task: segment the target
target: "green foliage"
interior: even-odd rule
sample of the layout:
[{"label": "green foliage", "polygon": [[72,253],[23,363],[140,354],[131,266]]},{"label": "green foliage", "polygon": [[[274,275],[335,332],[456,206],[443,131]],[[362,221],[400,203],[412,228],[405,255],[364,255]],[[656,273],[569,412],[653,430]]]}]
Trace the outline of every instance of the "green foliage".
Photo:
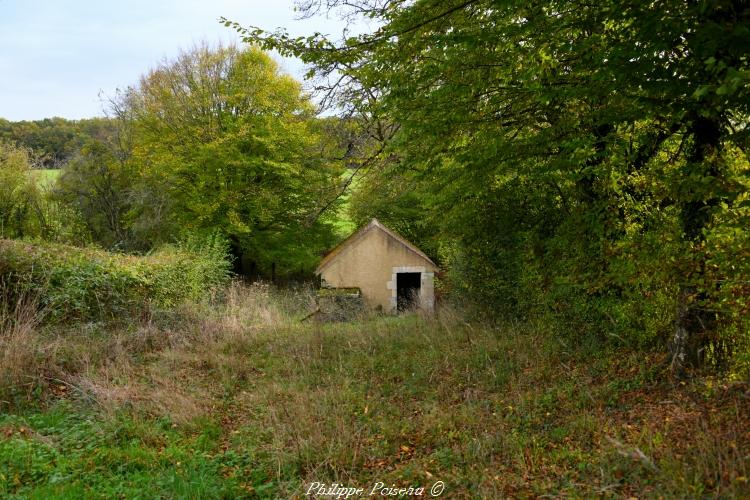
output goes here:
[{"label": "green foliage", "polygon": [[144,75],[138,86],[129,88],[119,95],[116,110],[131,139],[126,156],[128,190],[126,224],[139,246],[149,246],[178,239],[187,233],[219,230],[230,240],[239,268],[251,267],[268,271],[277,264],[286,272],[313,268],[318,252],[331,244],[332,225],[318,216],[336,189],[341,170],[340,163],[326,160],[319,150],[326,147],[309,100],[295,80],[281,73],[275,62],[260,49],[198,46]]},{"label": "green foliage", "polygon": [[38,233],[39,227],[38,209],[41,199],[41,193],[32,175],[30,153],[25,149],[8,143],[0,142],[0,237],[21,237]]},{"label": "green foliage", "polygon": [[123,248],[134,247],[125,220],[133,177],[128,165],[122,158],[117,156],[111,147],[103,142],[91,142],[82,147],[81,152],[65,166],[54,187],[54,193],[57,199],[67,206],[74,208],[84,222],[93,240],[106,248]]},{"label": "green foliage", "polygon": [[58,176],[59,170],[40,170],[32,168],[33,154],[25,148],[0,142],[0,238],[24,238],[33,237],[42,238],[50,241],[84,243],[89,240],[77,210],[66,203],[61,202],[54,196],[55,182]]},{"label": "green foliage", "polygon": [[9,240],[0,240],[0,279],[6,289],[6,302],[30,297],[37,301],[47,319],[53,322],[104,320],[124,320],[138,316],[149,310],[174,307],[184,301],[199,300],[224,283],[228,277],[228,263],[225,244],[217,237],[200,245],[192,244],[186,248],[177,246],[162,248],[142,257],[110,253],[93,249],[83,249],[57,244],[38,244]]},{"label": "green foliage", "polygon": [[721,367],[732,350],[747,343],[747,293],[739,277],[749,264],[742,227],[747,228],[748,214],[741,208],[747,195],[748,147],[750,10],[739,1],[598,2],[593,4],[475,0],[388,2],[306,2],[301,6],[308,15],[329,7],[378,20],[379,30],[337,43],[318,33],[303,38],[234,25],[247,41],[300,57],[311,65],[310,76],[342,75],[330,93],[360,117],[364,128],[386,145],[373,163],[367,187],[386,186],[354,195],[351,206],[410,219],[407,226],[439,229],[436,247],[448,260],[454,289],[491,314],[554,315],[570,321],[572,334],[585,330],[633,344],[668,343],[671,335],[675,373],[707,361]]},{"label": "green foliage", "polygon": [[432,257],[437,257],[439,244],[437,238],[438,226],[425,215],[429,212],[432,197],[429,193],[415,189],[417,182],[398,168],[383,167],[381,171],[363,174],[355,181],[347,208],[348,213],[358,228],[362,227],[374,217],[396,231]]},{"label": "green foliage", "polygon": [[39,167],[50,169],[59,169],[70,159],[78,153],[85,143],[93,139],[102,139],[111,133],[113,121],[106,118],[95,118],[79,120],[70,120],[56,117],[43,120],[12,122],[0,118],[0,140],[15,143],[32,151],[38,160]]}]

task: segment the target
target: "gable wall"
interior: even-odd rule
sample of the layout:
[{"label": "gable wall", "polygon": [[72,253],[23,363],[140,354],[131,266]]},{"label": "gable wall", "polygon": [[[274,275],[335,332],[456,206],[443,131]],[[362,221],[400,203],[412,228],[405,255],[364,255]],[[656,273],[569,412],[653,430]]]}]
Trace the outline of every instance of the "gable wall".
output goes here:
[{"label": "gable wall", "polygon": [[[322,278],[332,287],[357,287],[361,289],[363,297],[370,307],[382,306],[385,311],[392,310],[393,283],[392,283],[394,268],[423,268],[428,274],[436,271],[432,264],[413,252],[381,230],[375,229],[368,232],[362,239],[346,249],[331,262],[321,273]],[[425,295],[424,300],[430,303],[426,304],[430,309],[433,300],[431,275],[423,276],[422,288]],[[424,282],[429,276],[429,283]]]}]

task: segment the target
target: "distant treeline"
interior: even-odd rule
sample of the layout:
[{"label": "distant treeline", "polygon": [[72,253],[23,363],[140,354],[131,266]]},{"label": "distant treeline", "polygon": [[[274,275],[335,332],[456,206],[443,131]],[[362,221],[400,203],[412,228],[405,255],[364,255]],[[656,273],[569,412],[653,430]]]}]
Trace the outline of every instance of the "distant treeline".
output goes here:
[{"label": "distant treeline", "polygon": [[54,117],[41,120],[13,122],[0,118],[0,140],[11,142],[31,150],[36,161],[36,166],[40,168],[59,168],[76,154],[89,140],[102,140],[112,132],[113,122],[110,118],[99,117],[87,119],[75,120]]},{"label": "distant treeline", "polygon": [[[276,281],[309,278],[322,253],[339,239],[337,209],[340,205],[345,164],[362,141],[356,144],[347,122],[334,118],[321,118],[300,83],[284,73],[269,55],[256,48],[214,47],[202,43],[143,75],[138,84],[118,91],[110,100],[110,117],[74,121],[56,118],[32,122],[0,122],[0,238],[43,240],[76,246],[94,245],[112,251],[146,255],[168,245],[194,239],[218,238],[227,243],[237,274]],[[40,176],[30,173],[35,168],[60,168],[51,182],[39,183]]]}]

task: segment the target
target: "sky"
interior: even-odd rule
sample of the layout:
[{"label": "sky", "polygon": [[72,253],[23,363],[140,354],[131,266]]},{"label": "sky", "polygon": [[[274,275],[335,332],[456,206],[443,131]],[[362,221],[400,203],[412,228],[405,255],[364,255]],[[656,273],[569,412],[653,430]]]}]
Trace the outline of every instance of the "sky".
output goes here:
[{"label": "sky", "polygon": [[[111,97],[116,89],[137,83],[139,76],[166,58],[174,57],[179,51],[204,40],[213,43],[239,41],[235,32],[219,23],[218,19],[223,16],[246,26],[256,26],[266,29],[285,27],[292,35],[303,35],[317,31],[338,37],[346,24],[334,15],[298,21],[291,0],[0,0],[0,117],[15,121],[39,119],[56,116],[74,119],[103,115],[103,106],[100,94]],[[298,60],[277,58],[285,71],[301,79],[305,69]],[[364,25],[357,30],[367,30]]]}]

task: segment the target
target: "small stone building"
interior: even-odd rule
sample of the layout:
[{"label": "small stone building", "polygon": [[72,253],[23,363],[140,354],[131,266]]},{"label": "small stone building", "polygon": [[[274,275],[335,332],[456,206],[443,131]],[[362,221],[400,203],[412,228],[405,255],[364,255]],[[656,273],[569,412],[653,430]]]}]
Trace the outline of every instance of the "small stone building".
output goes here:
[{"label": "small stone building", "polygon": [[323,258],[315,273],[320,276],[323,288],[358,288],[361,292],[362,298],[369,307],[390,312],[402,311],[417,308],[431,313],[434,309],[434,274],[438,269],[434,262],[415,246],[382,224],[375,218],[370,223],[349,237]]}]

